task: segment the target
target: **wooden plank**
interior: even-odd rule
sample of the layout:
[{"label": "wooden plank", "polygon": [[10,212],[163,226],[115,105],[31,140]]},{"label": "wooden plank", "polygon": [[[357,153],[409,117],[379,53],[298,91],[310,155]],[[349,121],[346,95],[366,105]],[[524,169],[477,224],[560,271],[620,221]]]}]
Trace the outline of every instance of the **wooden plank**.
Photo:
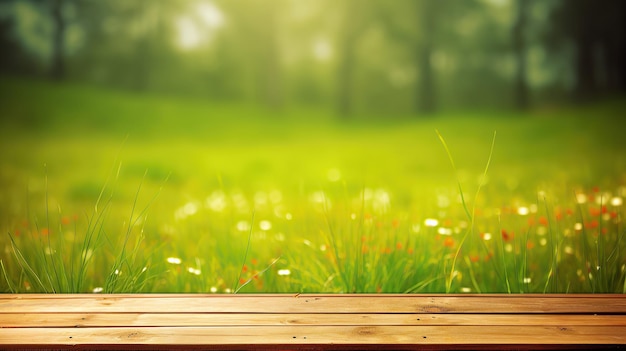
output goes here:
[{"label": "wooden plank", "polygon": [[543,326],[494,326],[487,328],[480,326],[449,326],[445,328],[433,326],[271,326],[252,327],[226,326],[222,327],[175,327],[117,328],[0,328],[0,344],[7,346],[42,346],[51,347],[66,345],[231,345],[356,345],[369,344],[392,345],[482,345],[539,344],[543,345],[594,344],[626,344],[626,327],[588,326],[565,327]]},{"label": "wooden plank", "polygon": [[31,298],[26,294],[7,298],[0,297],[0,311],[6,313],[40,312],[55,313],[73,312],[77,313],[92,312],[146,312],[165,313],[171,311],[192,313],[196,312],[211,313],[399,313],[626,313],[626,295],[574,295],[575,298],[564,296],[538,295],[492,295],[488,296],[476,295],[459,296],[437,295],[424,296],[406,295],[270,295],[202,295],[159,297],[150,297],[150,295],[85,295],[75,298],[71,295],[61,298],[54,296],[47,298],[39,296]]},{"label": "wooden plank", "polygon": [[425,297],[430,298],[455,297],[468,298],[466,297],[483,298],[498,298],[517,299],[540,298],[568,299],[575,300],[582,297],[602,300],[608,298],[623,297],[625,294],[337,294],[297,293],[257,294],[253,293],[239,294],[217,294],[187,293],[183,294],[159,293],[137,294],[133,293],[109,294],[78,293],[74,294],[63,294],[27,293],[25,294],[0,294],[0,298],[9,300],[24,299],[56,299],[60,300],[69,299],[91,299],[94,297],[117,297],[121,298],[134,297],[163,299],[176,298],[211,297],[219,298],[242,297],[242,296],[251,297],[274,298],[276,297],[281,298],[285,297],[302,298],[321,297],[346,298],[359,297],[368,298],[368,297],[393,299],[407,297]]},{"label": "wooden plank", "polygon": [[0,328],[47,327],[105,327],[210,326],[255,326],[300,325],[352,326],[357,325],[369,326],[374,325],[403,325],[408,326],[431,325],[437,326],[460,325],[490,326],[494,325],[507,326],[522,326],[526,325],[545,326],[626,326],[626,315],[561,315],[517,314],[513,315],[499,314],[483,314],[479,315],[463,314],[305,314],[264,314],[222,313],[212,314],[190,313],[60,313],[9,313],[0,315]]}]

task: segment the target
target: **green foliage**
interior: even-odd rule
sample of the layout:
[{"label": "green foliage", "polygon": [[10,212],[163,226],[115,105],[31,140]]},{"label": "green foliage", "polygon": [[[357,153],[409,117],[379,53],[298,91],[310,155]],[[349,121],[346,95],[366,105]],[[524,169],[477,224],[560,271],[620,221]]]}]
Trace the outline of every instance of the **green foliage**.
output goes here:
[{"label": "green foliage", "polygon": [[[372,112],[379,114],[448,111],[452,108],[508,107],[521,109],[572,96],[592,101],[615,94],[624,95],[624,74],[621,68],[624,14],[624,3],[620,0],[605,0],[601,7],[578,0],[563,1],[407,0],[384,1],[287,0],[109,1],[72,0],[63,2],[29,1],[10,1],[0,8],[0,50],[5,53],[0,59],[0,74],[43,77],[112,87],[127,91],[199,96],[222,102],[260,103],[267,108],[278,111],[293,104],[302,104],[353,117]],[[40,113],[25,114],[20,123],[40,127],[48,125]],[[100,122],[108,126],[105,112]]]},{"label": "green foliage", "polygon": [[[626,246],[623,229],[626,164],[618,126],[624,102],[570,109],[539,111],[533,115],[461,114],[419,121],[401,118],[339,123],[313,109],[288,109],[277,115],[253,106],[218,104],[195,99],[143,95],[133,96],[75,86],[11,80],[0,102],[1,123],[0,190],[0,287],[1,292],[208,292],[224,293],[275,292],[511,292],[625,292]],[[32,128],[11,122],[17,111],[44,111],[45,127]],[[22,102],[27,98],[40,102],[36,108]],[[497,146],[491,137],[493,129],[498,131]],[[110,123],[97,128],[104,115]],[[453,170],[448,159],[454,155]]]}]

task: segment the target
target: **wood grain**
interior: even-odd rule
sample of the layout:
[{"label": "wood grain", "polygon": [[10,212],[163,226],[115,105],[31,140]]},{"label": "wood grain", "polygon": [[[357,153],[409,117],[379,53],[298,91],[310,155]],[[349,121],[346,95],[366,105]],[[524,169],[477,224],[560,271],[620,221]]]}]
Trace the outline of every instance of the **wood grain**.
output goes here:
[{"label": "wood grain", "polygon": [[294,326],[275,327],[261,326],[255,327],[221,326],[219,327],[163,327],[125,328],[119,327],[97,328],[22,328],[16,329],[6,328],[0,329],[0,340],[5,344],[55,345],[96,344],[123,344],[169,345],[173,344],[188,345],[205,345],[253,344],[266,345],[316,344],[437,344],[449,345],[457,343],[478,345],[487,344],[513,344],[522,342],[534,344],[586,344],[592,338],[596,344],[606,344],[623,343],[626,330],[624,326],[616,327],[578,326],[574,327],[532,326],[520,326],[513,328],[506,326],[497,326],[486,328],[479,326],[448,326],[444,328],[433,326]]},{"label": "wood grain", "polygon": [[541,295],[530,296],[508,295],[493,295],[489,296],[473,295],[450,296],[446,295],[432,296],[397,295],[210,295],[194,295],[186,296],[166,295],[162,297],[147,295],[81,295],[74,298],[62,297],[46,298],[39,296],[20,295],[14,298],[0,298],[0,311],[9,312],[43,312],[52,313],[75,312],[143,312],[147,310],[157,313],[175,310],[179,312],[228,313],[296,313],[300,312],[317,313],[617,313],[626,313],[626,299],[621,295],[572,295],[576,297]]},{"label": "wood grain", "polygon": [[626,326],[626,315],[578,315],[498,314],[333,314],[320,315],[316,314],[264,314],[220,313],[213,314],[199,313],[61,313],[6,313],[1,315],[3,328],[14,328],[38,325],[48,327],[109,327],[118,326],[122,327],[187,326],[260,326],[305,325],[347,326],[354,325],[422,326],[427,325],[439,326],[458,325],[493,326],[551,326],[574,325],[613,326]]},{"label": "wood grain", "polygon": [[160,294],[148,295],[108,295],[78,294],[72,295],[0,294],[0,349],[294,349],[335,349],[339,348],[414,349],[484,348],[489,349],[549,349],[561,347],[626,346],[626,295],[329,295],[325,294],[225,295]]}]

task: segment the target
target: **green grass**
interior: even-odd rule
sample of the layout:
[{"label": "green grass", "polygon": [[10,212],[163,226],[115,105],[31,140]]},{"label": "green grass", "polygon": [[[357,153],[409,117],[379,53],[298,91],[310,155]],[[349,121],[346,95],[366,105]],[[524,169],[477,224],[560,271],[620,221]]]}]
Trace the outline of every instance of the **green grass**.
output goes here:
[{"label": "green grass", "polygon": [[623,100],[586,106],[539,109],[527,115],[509,112],[448,112],[431,118],[382,116],[342,122],[326,111],[290,106],[276,113],[256,106],[111,91],[90,87],[5,79],[0,84],[0,148],[0,229],[1,291],[38,292],[326,292],[625,292],[626,247],[623,224],[626,189],[626,147],[622,141]]}]

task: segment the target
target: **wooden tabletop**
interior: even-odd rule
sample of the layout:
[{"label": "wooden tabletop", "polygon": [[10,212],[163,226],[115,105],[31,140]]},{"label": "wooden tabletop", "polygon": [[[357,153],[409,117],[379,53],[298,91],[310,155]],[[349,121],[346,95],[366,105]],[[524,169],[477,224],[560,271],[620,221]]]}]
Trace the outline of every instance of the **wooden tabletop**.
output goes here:
[{"label": "wooden tabletop", "polygon": [[129,294],[116,295],[88,294],[0,294],[0,349],[311,349],[477,349],[528,349],[626,347],[626,295],[532,295],[502,295],[492,294],[470,295],[374,295],[282,294],[260,295]]}]

